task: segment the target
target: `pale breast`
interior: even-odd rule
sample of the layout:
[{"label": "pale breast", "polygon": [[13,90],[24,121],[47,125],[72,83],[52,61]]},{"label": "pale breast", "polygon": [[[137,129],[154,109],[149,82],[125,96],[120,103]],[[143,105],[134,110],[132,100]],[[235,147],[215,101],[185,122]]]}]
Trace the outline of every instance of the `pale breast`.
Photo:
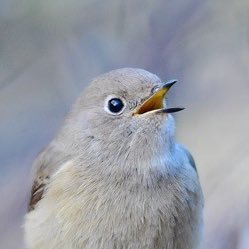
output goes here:
[{"label": "pale breast", "polygon": [[[26,229],[29,235],[28,242],[32,249],[46,248],[53,249],[61,248],[103,249],[122,248],[153,249],[194,248],[201,223],[201,198],[198,194],[198,179],[195,187],[186,185],[180,176],[176,179],[149,179],[146,185],[144,177],[140,178],[132,178],[116,182],[109,179],[108,183],[102,179],[99,181],[91,175],[82,174],[73,167],[62,168],[57,174],[49,187],[47,192],[35,210],[30,212],[27,216]],[[187,236],[190,240],[184,242],[183,248],[179,243]]]}]

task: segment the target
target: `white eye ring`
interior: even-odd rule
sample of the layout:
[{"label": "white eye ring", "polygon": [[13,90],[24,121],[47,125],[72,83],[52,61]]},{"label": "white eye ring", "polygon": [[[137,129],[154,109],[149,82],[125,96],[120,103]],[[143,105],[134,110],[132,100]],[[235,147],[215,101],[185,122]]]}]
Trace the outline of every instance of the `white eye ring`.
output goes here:
[{"label": "white eye ring", "polygon": [[105,101],[105,105],[104,108],[107,113],[114,115],[118,115],[122,114],[126,106],[125,102],[122,98],[112,95],[107,97]]}]

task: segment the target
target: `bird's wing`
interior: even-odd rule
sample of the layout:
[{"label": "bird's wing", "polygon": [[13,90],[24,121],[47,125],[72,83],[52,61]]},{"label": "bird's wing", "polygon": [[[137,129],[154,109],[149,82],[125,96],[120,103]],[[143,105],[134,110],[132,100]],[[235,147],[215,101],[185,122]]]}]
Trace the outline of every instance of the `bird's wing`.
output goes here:
[{"label": "bird's wing", "polygon": [[33,167],[33,172],[34,176],[32,185],[31,194],[28,206],[28,211],[30,211],[34,209],[37,204],[42,198],[45,190],[49,182],[51,177],[60,167],[66,160],[67,162],[68,157],[52,144],[51,144],[43,150],[38,156],[34,162]]},{"label": "bird's wing", "polygon": [[181,144],[178,144],[178,147],[181,152],[185,154],[190,164],[195,170],[197,173],[197,170],[195,162],[193,157],[189,151]]}]

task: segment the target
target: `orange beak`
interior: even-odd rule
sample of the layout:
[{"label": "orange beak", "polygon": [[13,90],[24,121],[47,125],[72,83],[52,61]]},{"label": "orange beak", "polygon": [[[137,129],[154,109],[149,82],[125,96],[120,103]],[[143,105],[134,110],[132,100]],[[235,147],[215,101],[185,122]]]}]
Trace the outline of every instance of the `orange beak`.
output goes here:
[{"label": "orange beak", "polygon": [[150,112],[170,113],[180,111],[184,109],[184,108],[177,107],[179,108],[164,108],[164,103],[165,97],[167,94],[170,88],[178,81],[175,80],[173,80],[166,83],[158,90],[151,96],[146,100],[139,106],[138,107],[133,114],[134,115],[139,115]]}]

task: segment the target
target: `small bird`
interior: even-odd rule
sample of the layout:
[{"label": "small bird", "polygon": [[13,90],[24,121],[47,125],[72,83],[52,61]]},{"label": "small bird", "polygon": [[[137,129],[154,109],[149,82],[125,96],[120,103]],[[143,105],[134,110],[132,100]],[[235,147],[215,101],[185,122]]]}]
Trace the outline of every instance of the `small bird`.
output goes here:
[{"label": "small bird", "polygon": [[175,142],[175,133],[174,120],[171,114],[184,108],[167,108],[165,97],[169,89],[175,84],[175,80],[164,83],[155,75],[142,69],[125,68],[111,71],[95,78],[76,102],[61,128],[54,139],[39,155],[34,163],[35,173],[29,206],[24,225],[27,248],[32,249],[196,249],[200,247],[203,223],[203,197],[198,175],[193,158],[186,148]]}]

